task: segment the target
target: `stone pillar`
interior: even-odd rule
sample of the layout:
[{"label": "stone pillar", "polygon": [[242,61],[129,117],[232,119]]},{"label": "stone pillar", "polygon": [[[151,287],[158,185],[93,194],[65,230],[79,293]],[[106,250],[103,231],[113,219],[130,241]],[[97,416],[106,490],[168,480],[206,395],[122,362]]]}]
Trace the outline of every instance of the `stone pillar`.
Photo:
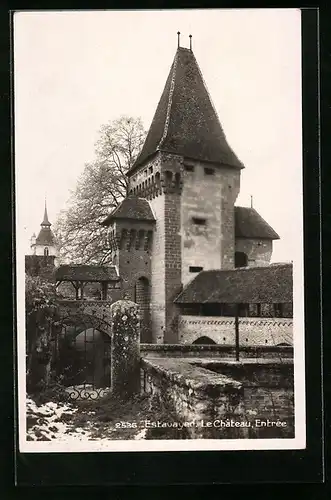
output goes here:
[{"label": "stone pillar", "polygon": [[111,305],[111,323],[112,327],[111,344],[111,389],[113,395],[123,400],[128,400],[134,395],[140,393],[140,326],[139,309],[137,305],[133,302],[125,300],[119,300]]}]

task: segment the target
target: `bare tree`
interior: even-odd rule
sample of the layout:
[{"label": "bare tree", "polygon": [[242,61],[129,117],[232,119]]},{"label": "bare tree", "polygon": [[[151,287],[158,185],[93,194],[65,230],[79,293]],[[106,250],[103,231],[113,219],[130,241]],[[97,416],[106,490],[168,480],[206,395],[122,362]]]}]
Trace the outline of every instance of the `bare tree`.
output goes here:
[{"label": "bare tree", "polygon": [[99,264],[108,262],[109,252],[106,242],[106,232],[101,223],[128,193],[128,180],[126,173],[132,165],[141,149],[146,136],[141,119],[124,116],[101,127],[99,139],[95,146],[95,161],[86,164],[68,203],[68,209],[62,211],[55,224],[54,229],[60,252],[60,258],[73,263],[95,263]]}]

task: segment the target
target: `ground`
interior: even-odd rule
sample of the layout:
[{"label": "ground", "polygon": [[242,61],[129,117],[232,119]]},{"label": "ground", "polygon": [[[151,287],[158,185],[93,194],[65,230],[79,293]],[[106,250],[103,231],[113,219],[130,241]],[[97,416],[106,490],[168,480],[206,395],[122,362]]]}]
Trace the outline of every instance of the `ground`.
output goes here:
[{"label": "ground", "polygon": [[[154,401],[151,405],[151,399],[145,395],[139,396],[128,402],[114,400],[111,395],[107,395],[95,401],[75,401],[71,402],[61,401],[50,401],[37,404],[32,398],[27,398],[26,408],[27,426],[27,441],[36,441],[77,442],[84,441],[104,441],[120,439],[130,440],[145,439],[185,439],[183,433],[178,430],[173,431],[160,429],[151,429],[140,423],[150,421],[165,420],[165,415],[170,416]],[[137,427],[131,427],[134,421]]]}]

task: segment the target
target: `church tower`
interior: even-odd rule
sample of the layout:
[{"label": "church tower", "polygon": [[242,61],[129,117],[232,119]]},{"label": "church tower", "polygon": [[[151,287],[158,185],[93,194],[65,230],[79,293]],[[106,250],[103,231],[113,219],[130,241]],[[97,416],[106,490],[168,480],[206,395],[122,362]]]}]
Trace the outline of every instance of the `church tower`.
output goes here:
[{"label": "church tower", "polygon": [[185,284],[195,277],[199,271],[213,269],[230,269],[234,267],[235,240],[234,205],[240,189],[240,173],[243,166],[229,146],[192,50],[178,46],[165,86],[140,155],[128,173],[130,194],[147,199],[155,215],[156,221],[152,244],[151,275],[151,305],[154,342],[177,343],[177,311],[173,301]]},{"label": "church tower", "polygon": [[51,229],[51,223],[49,222],[47,210],[46,202],[45,200],[45,205],[43,221],[41,223],[41,228],[38,237],[32,236],[31,241],[31,246],[32,254],[38,256],[53,257],[57,257],[57,250],[55,240],[53,233]]},{"label": "church tower", "polygon": [[55,240],[48,217],[47,209],[45,200],[44,216],[41,224],[41,228],[37,237],[33,234],[30,241],[31,254],[25,256],[25,270],[29,275],[38,276],[44,279],[54,281],[54,271],[56,264],[56,259],[58,254]]}]

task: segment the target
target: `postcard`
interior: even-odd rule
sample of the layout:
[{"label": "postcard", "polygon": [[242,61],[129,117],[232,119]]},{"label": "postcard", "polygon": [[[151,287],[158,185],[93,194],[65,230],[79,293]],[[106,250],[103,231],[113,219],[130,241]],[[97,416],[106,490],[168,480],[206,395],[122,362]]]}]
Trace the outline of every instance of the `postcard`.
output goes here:
[{"label": "postcard", "polygon": [[19,452],[99,452],[305,449],[306,443],[305,393],[301,74],[301,13],[299,9],[193,10],[169,11],[30,11],[14,13],[14,121],[15,143],[17,334],[18,376]]}]

